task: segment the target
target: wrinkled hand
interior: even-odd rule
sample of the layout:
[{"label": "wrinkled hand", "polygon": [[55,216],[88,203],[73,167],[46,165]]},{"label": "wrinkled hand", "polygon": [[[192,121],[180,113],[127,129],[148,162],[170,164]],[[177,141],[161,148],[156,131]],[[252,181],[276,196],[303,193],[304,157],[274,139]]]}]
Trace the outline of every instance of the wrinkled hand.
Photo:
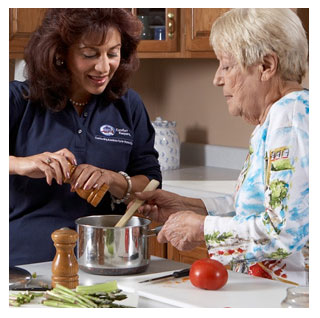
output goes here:
[{"label": "wrinkled hand", "polygon": [[110,185],[112,182],[111,171],[99,168],[92,165],[86,164],[81,164],[76,167],[71,177],[68,181],[71,185],[71,191],[75,191],[76,189],[80,189],[88,190],[94,188],[100,188],[104,184]]},{"label": "wrinkled hand", "polygon": [[[138,209],[138,212],[156,222],[164,223],[169,217],[172,214],[183,209],[184,207],[182,203],[181,198],[179,195],[169,192],[162,190],[158,189],[154,191],[139,192],[141,193],[135,193],[135,197],[146,202]],[[128,206],[129,206],[133,203],[131,202]]]},{"label": "wrinkled hand", "polygon": [[190,250],[201,244],[204,240],[204,221],[206,216],[195,213],[191,211],[181,211],[171,215],[166,222],[159,233],[157,239],[159,243],[163,243],[170,242],[173,246],[179,250]]},{"label": "wrinkled hand", "polygon": [[57,183],[61,185],[64,179],[68,178],[70,169],[68,161],[72,162],[76,164],[76,159],[74,155],[68,149],[64,148],[56,152],[46,152],[39,154],[31,156],[25,157],[15,157],[15,170],[16,174],[30,177],[31,178],[46,178],[46,182],[50,185],[52,184],[52,179],[56,179]]}]

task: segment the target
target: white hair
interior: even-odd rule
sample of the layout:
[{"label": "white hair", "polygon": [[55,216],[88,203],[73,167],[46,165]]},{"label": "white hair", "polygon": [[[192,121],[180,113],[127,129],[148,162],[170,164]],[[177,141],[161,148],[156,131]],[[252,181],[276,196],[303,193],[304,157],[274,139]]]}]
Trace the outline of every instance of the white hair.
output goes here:
[{"label": "white hair", "polygon": [[308,44],[305,31],[299,18],[291,9],[271,8],[258,8],[240,9],[236,8],[229,11],[215,21],[211,29],[210,42],[215,52],[231,54],[243,68],[262,62],[264,57],[271,52],[275,52],[279,58],[278,68],[278,72],[283,80],[289,80],[301,83],[302,79],[306,72],[308,63]]}]

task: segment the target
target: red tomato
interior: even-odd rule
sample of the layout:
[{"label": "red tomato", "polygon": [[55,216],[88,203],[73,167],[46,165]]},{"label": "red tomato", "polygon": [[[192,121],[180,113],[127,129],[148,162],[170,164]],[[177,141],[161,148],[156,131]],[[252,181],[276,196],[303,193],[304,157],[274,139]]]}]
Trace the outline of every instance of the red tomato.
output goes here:
[{"label": "red tomato", "polygon": [[189,275],[191,283],[196,287],[203,289],[214,290],[219,289],[225,285],[228,279],[228,273],[224,265],[217,261],[208,258],[204,258],[196,261],[192,264]]}]

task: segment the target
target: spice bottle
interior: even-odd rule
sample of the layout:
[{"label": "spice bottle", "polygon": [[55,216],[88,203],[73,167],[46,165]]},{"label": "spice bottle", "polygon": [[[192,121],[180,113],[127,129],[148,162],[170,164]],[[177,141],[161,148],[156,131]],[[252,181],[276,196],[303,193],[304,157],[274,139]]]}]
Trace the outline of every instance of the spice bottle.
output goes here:
[{"label": "spice bottle", "polygon": [[[95,207],[99,204],[102,199],[107,191],[108,191],[109,187],[107,184],[103,184],[100,189],[91,189],[87,190],[81,189],[76,189],[76,193],[82,198]],[[69,161],[68,163],[70,166],[70,178],[76,168],[76,166],[71,164]],[[66,183],[70,183],[70,179],[65,179],[64,182]]]},{"label": "spice bottle", "polygon": [[75,288],[79,285],[79,281],[78,270],[79,268],[77,260],[74,253],[74,249],[78,236],[77,232],[71,229],[67,228],[61,228],[61,229],[54,231],[51,235],[54,245],[56,249],[56,254],[52,263],[52,279],[51,283],[53,289],[57,283],[71,289]]}]

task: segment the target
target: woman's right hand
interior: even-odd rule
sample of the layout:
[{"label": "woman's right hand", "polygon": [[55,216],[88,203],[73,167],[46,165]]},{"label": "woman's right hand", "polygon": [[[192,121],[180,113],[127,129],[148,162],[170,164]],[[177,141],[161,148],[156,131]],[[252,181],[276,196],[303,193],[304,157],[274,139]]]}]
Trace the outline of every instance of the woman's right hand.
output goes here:
[{"label": "woman's right hand", "polygon": [[177,194],[162,190],[158,189],[154,191],[139,192],[135,193],[136,198],[145,201],[145,204],[141,206],[138,210],[141,214],[148,217],[152,220],[157,222],[164,223],[168,219],[170,215],[184,209],[184,205],[182,201],[182,197]]},{"label": "woman's right hand", "polygon": [[52,180],[55,179],[60,186],[65,178],[70,178],[70,166],[68,163],[68,161],[76,165],[76,159],[72,152],[65,148],[54,152],[46,152],[39,154],[31,156],[25,157],[18,157],[10,156],[9,159],[10,170],[10,174],[15,174],[23,176],[27,176],[31,178],[46,178],[46,182],[50,185],[52,184]]}]

